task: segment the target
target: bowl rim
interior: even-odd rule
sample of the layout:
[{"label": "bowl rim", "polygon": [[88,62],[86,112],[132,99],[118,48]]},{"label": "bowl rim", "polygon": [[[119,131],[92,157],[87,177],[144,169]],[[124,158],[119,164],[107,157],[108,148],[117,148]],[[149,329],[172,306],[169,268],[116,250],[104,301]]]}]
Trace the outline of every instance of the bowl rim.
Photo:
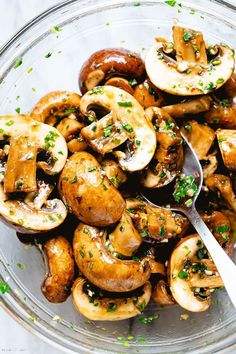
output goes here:
[{"label": "bowl rim", "polygon": [[[65,346],[65,342],[60,341],[60,340],[56,334],[46,330],[46,328],[29,320],[27,311],[22,308],[18,300],[16,295],[11,292],[7,296],[0,294],[0,300],[1,298],[0,306],[13,318],[31,333],[32,333],[43,340],[47,343],[67,353],[78,353],[82,354],[93,353],[97,354],[100,353],[110,353],[105,349],[98,352],[96,348],[89,347],[84,343],[80,343],[84,346],[80,348],[80,352],[76,351]],[[81,6],[81,12],[87,12],[92,10],[98,6],[101,7],[105,7],[111,5],[117,5],[125,3],[127,5],[131,5],[136,2],[133,0],[101,0],[103,1],[95,0],[64,0],[50,7],[31,19],[9,38],[0,48],[0,59],[17,41],[26,32],[36,25],[40,23],[41,20],[66,7],[79,2]],[[228,340],[227,343],[222,343],[220,350],[216,353],[230,353],[236,350],[236,344],[235,340]],[[223,6],[228,10],[232,10],[236,14],[236,5],[229,1],[221,0],[207,0],[210,2],[218,6]],[[181,1],[182,5],[193,8],[197,10],[202,10],[207,13],[216,15],[216,12],[208,11],[207,9],[197,5],[194,0],[188,0],[186,1]],[[165,0],[141,0],[140,4],[151,3],[163,3]],[[236,22],[230,18],[227,17],[227,21],[235,26]],[[1,271],[1,266],[0,269],[0,281],[4,281]],[[219,19],[225,17],[217,13]],[[212,353],[210,346],[209,349],[206,353]],[[226,338],[228,339],[232,339],[232,334]],[[0,266],[4,264],[0,258]]]}]

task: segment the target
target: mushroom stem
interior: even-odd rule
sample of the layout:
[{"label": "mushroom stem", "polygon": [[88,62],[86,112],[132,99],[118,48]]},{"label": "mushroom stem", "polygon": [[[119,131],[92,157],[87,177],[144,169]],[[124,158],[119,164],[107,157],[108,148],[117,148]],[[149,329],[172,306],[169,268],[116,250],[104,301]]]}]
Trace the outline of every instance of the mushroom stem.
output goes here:
[{"label": "mushroom stem", "polygon": [[177,26],[173,26],[173,33],[174,47],[176,51],[176,58],[178,63],[188,62],[186,64],[197,65],[195,64],[207,65],[207,57],[205,44],[202,33],[189,29]]},{"label": "mushroom stem", "polygon": [[29,143],[29,137],[25,136],[12,137],[10,147],[7,163],[6,173],[4,181],[4,189],[6,193],[17,192],[33,192],[37,190],[36,177],[36,165],[37,147],[33,142]]},{"label": "mushroom stem", "polygon": [[38,184],[38,190],[36,193],[34,192],[27,193],[26,198],[25,196],[24,201],[27,205],[32,206],[33,206],[34,209],[38,210],[42,209],[41,208],[46,202],[53,189],[53,187],[43,181],[39,181]]},{"label": "mushroom stem", "polygon": [[210,275],[212,276],[206,276],[205,278],[201,278],[197,275],[192,275],[192,277],[190,279],[190,283],[192,287],[201,288],[208,288],[213,289],[219,287],[223,287],[224,285],[224,284],[220,276]]},{"label": "mushroom stem", "polygon": [[198,114],[202,112],[208,111],[210,109],[211,97],[206,95],[199,98],[187,100],[187,101],[172,105],[161,107],[173,118],[183,118],[185,114]]}]

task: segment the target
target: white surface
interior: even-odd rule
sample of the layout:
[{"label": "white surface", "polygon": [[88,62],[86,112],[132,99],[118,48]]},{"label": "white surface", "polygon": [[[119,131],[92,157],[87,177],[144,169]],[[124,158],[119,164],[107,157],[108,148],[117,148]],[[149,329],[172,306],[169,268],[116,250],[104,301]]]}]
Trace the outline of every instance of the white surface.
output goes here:
[{"label": "white surface", "polygon": [[[45,343],[34,335],[30,333],[14,320],[0,307],[0,353],[29,354],[35,353],[36,354],[43,354],[47,353],[54,354],[63,354],[60,350],[54,348]],[[27,22],[41,12],[59,2],[59,0],[0,0],[0,21],[1,25],[0,40],[0,47],[17,31]]]}]

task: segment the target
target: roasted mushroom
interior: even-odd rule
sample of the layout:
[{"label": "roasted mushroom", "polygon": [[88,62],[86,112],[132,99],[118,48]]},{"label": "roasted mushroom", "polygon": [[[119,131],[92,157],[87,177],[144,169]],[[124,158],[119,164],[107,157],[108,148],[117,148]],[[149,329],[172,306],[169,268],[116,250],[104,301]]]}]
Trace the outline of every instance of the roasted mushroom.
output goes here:
[{"label": "roasted mushroom", "polygon": [[182,102],[171,105],[161,107],[173,118],[182,118],[186,115],[191,114],[198,114],[209,110],[210,108],[211,99],[210,97],[206,95],[201,97],[187,100],[185,100]]},{"label": "roasted mushroom", "polygon": [[144,82],[136,86],[134,90],[134,94],[133,95],[136,99],[143,107],[145,109],[152,106],[156,106],[158,107],[162,106],[165,102],[163,95],[160,90],[155,87],[149,80],[145,80]]},{"label": "roasted mushroom", "polygon": [[60,303],[66,300],[70,293],[70,287],[72,283],[74,276],[74,260],[72,254],[72,249],[70,244],[66,238],[62,236],[58,236],[46,242],[43,248],[46,260],[46,264],[48,265],[48,272],[46,275],[44,282],[42,286],[42,291],[47,300],[54,303]]},{"label": "roasted mushroom", "polygon": [[124,211],[125,203],[121,195],[105,175],[95,157],[86,152],[79,152],[72,155],[68,160],[60,176],[59,183],[59,190],[62,198],[69,207],[72,212],[82,221],[91,225],[100,226],[107,226],[116,222],[120,219]]},{"label": "roasted mushroom", "polygon": [[81,96],[76,93],[64,91],[53,91],[43,96],[35,106],[30,114],[30,117],[37,121],[45,123],[56,127],[64,137],[67,141],[68,147],[71,152],[82,151],[86,149],[87,145],[84,141],[80,134],[81,129],[85,126],[82,120],[80,112],[80,104]]},{"label": "roasted mushroom", "polygon": [[124,297],[119,297],[114,294],[104,293],[97,289],[79,276],[74,283],[72,290],[72,296],[75,307],[80,313],[90,320],[99,321],[116,321],[130,318],[140,314],[149,302],[151,297],[151,286],[150,282],[146,282],[140,290],[139,288],[136,294],[128,294]]},{"label": "roasted mushroom", "polygon": [[145,64],[148,77],[155,86],[162,90],[175,95],[183,95],[185,96],[206,94],[221,87],[230,77],[234,70],[234,53],[231,48],[224,44],[218,45],[219,49],[217,57],[208,61],[207,53],[202,33],[186,28],[174,26],[173,31],[174,48],[176,52],[175,58],[167,55],[163,49],[164,43],[159,42],[150,48],[147,54]]},{"label": "roasted mushroom", "polygon": [[232,98],[236,97],[236,74],[235,71],[232,75],[223,86],[222,88],[224,91],[226,97],[229,98],[234,99]]},{"label": "roasted mushroom", "polygon": [[90,115],[92,107],[99,107],[109,112],[106,116],[99,120],[82,129],[81,133],[91,147],[102,154],[110,152],[123,143],[127,142],[127,152],[115,151],[115,155],[117,156],[119,163],[123,169],[132,172],[143,169],[150,161],[154,154],[156,146],[156,141],[155,132],[151,123],[146,120],[144,110],[134,97],[122,90],[118,88],[110,86],[100,86],[86,93],[82,98],[80,108],[82,113],[86,116]]},{"label": "roasted mushroom", "polygon": [[163,279],[159,279],[156,283],[153,289],[152,296],[153,301],[157,304],[163,306],[169,305],[173,305],[176,303],[171,293],[170,288],[168,284],[168,281]]},{"label": "roasted mushroom", "polygon": [[169,263],[169,272],[171,293],[177,303],[182,307],[191,312],[199,312],[206,311],[210,305],[210,290],[220,287],[224,285],[212,260],[207,258],[208,254],[198,234],[193,234],[182,239],[176,246],[171,255]]},{"label": "roasted mushroom", "polygon": [[[117,87],[127,92],[132,95],[134,94],[134,90],[130,83],[127,79],[120,77],[113,77],[106,81],[104,85],[112,86]],[[136,80],[135,81],[136,83]]]},{"label": "roasted mushroom", "polygon": [[213,129],[212,129],[208,126],[204,124],[201,124],[194,120],[190,120],[192,121],[185,121],[181,129],[182,133],[191,145],[193,148],[199,160],[200,160],[204,159],[207,155],[214,141],[215,137],[215,133]]},{"label": "roasted mushroom", "polygon": [[211,175],[214,174],[218,166],[218,161],[216,157],[216,152],[213,153],[201,159],[201,164],[203,171],[203,175],[204,179],[205,179]]},{"label": "roasted mushroom", "polygon": [[143,172],[141,182],[146,188],[158,188],[166,185],[173,181],[175,177],[179,174],[183,164],[183,152],[182,141],[179,129],[175,122],[167,112],[157,107],[151,107],[146,109],[145,113],[147,117],[153,124],[156,132],[157,146],[154,156],[148,167],[148,169]]},{"label": "roasted mushroom", "polygon": [[221,153],[225,167],[231,171],[236,171],[236,130],[224,129],[218,129],[216,132],[218,142]]},{"label": "roasted mushroom", "polygon": [[123,48],[107,48],[93,53],[83,65],[79,75],[79,86],[82,93],[83,94],[97,86],[101,84],[104,80],[108,80],[112,76],[124,77],[130,79],[134,79],[139,83],[144,77],[145,73],[145,69],[143,61],[137,53],[134,53]]},{"label": "roasted mushroom", "polygon": [[211,102],[211,106],[209,111],[207,111],[204,115],[205,120],[210,124],[218,125],[227,128],[231,129],[235,129],[236,127],[236,108],[235,103],[228,99],[229,98],[223,98],[225,99],[218,100],[214,100]]},{"label": "roasted mushroom", "polygon": [[102,289],[107,291],[122,292],[126,292],[131,291],[140,287],[148,280],[151,274],[151,270],[147,257],[140,261],[128,260],[122,260],[115,257],[108,251],[105,245],[107,232],[81,223],[78,226],[75,232],[73,242],[73,249],[76,263],[79,269],[86,278],[92,283]]},{"label": "roasted mushroom", "polygon": [[213,174],[205,179],[205,183],[206,185],[211,191],[220,193],[222,197],[230,208],[235,212],[236,212],[236,197],[233,190],[231,181],[229,177],[224,175],[218,174]]}]

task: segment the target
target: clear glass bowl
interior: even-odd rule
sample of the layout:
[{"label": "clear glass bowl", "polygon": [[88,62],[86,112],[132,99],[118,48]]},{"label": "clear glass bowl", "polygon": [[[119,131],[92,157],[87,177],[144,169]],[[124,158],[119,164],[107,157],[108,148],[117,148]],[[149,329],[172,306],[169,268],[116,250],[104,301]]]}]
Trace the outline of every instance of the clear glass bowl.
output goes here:
[{"label": "clear glass bowl", "polygon": [[[94,51],[106,47],[123,46],[139,52],[144,56],[146,50],[153,42],[156,36],[170,36],[173,23],[178,21],[187,26],[203,31],[206,39],[212,42],[226,42],[236,49],[236,9],[232,2],[200,0],[196,1],[183,1],[181,6],[177,5],[172,7],[158,0],[140,2],[117,0],[104,2],[97,0],[84,1],[72,0],[60,4],[48,10],[33,20],[14,36],[0,51],[0,114],[14,113],[17,108],[27,114],[40,97],[49,91],[62,89],[78,91],[78,72],[84,60]],[[179,307],[159,308],[153,304],[149,305],[144,315],[160,314],[159,318],[149,325],[142,325],[137,318],[120,322],[95,322],[88,321],[77,313],[70,298],[65,303],[58,305],[48,303],[41,293],[40,288],[45,272],[43,260],[40,253],[36,247],[23,245],[18,239],[14,231],[0,223],[0,279],[8,282],[11,287],[10,293],[2,296],[2,304],[14,316],[33,331],[68,352],[89,353],[148,353],[215,353],[222,350],[235,353],[236,333],[236,314],[225,292],[218,292],[209,311],[201,314],[189,314],[189,320],[180,320],[180,315],[187,312]],[[23,57],[23,64],[17,68],[13,68],[18,57]],[[61,32],[55,32],[51,30],[53,26],[60,26]],[[25,269],[20,269],[16,263],[25,263]],[[51,57],[45,58],[46,53],[51,53]]]}]

